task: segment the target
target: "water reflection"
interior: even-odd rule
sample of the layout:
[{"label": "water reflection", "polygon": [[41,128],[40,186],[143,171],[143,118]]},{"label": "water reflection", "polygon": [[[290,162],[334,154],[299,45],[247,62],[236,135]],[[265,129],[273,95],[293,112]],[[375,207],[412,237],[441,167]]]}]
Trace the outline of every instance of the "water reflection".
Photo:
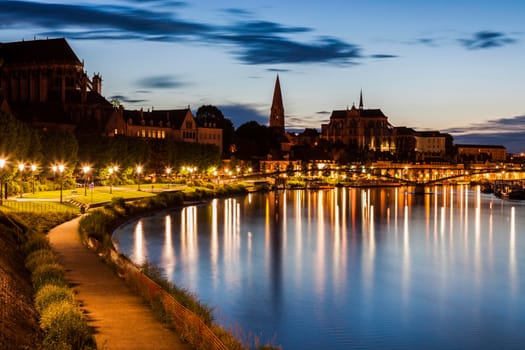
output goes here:
[{"label": "water reflection", "polygon": [[[140,265],[147,260],[160,265],[171,278],[196,293],[212,305],[219,305],[225,325],[238,324],[244,329],[262,333],[268,339],[274,336],[285,349],[397,348],[491,348],[490,344],[513,349],[515,344],[525,344],[525,337],[514,322],[525,322],[525,306],[520,297],[525,288],[519,274],[523,269],[524,240],[519,239],[525,232],[518,219],[525,216],[525,204],[499,201],[481,193],[479,186],[470,190],[467,186],[432,187],[429,195],[415,195],[410,188],[378,189],[342,189],[311,191],[282,191],[213,201],[204,206],[188,207],[173,213],[143,218],[117,231],[114,238],[120,250]],[[426,334],[424,345],[417,334]]]}]

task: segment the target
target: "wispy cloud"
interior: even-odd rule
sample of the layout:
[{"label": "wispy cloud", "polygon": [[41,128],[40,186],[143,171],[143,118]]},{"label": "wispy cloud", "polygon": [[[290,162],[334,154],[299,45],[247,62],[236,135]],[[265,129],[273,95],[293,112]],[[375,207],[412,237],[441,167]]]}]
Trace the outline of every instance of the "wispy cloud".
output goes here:
[{"label": "wispy cloud", "polygon": [[129,103],[133,104],[146,102],[149,100],[143,99],[138,99],[121,95],[114,95],[109,98],[111,99],[115,99],[125,103]]},{"label": "wispy cloud", "polygon": [[266,70],[270,72],[282,73],[292,71],[289,69],[282,69],[274,68],[270,68]]},{"label": "wispy cloud", "polygon": [[511,37],[507,34],[502,32],[488,31],[480,31],[472,34],[471,38],[462,38],[458,39],[461,44],[466,48],[470,50],[485,49],[495,48],[504,46],[515,43],[517,40]]},{"label": "wispy cloud", "polygon": [[153,76],[151,77],[147,77],[137,80],[137,84],[140,88],[163,89],[172,89],[182,87],[188,84],[178,80],[174,77],[170,76]]},{"label": "wispy cloud", "polygon": [[508,151],[513,152],[520,152],[525,150],[525,115],[508,118],[503,118],[491,120],[483,123],[478,123],[471,125],[460,127],[451,128],[444,131],[453,135],[455,143],[486,144],[503,145],[507,147]]},{"label": "wispy cloud", "polygon": [[3,1],[0,13],[0,27],[5,28],[35,27],[39,36],[60,36],[80,40],[110,39],[115,40],[137,40],[171,42],[211,43],[230,50],[242,62],[248,64],[322,63],[355,64],[368,58],[391,58],[395,55],[384,54],[368,56],[362,53],[362,49],[356,45],[330,36],[319,36],[315,39],[300,41],[294,37],[299,34],[312,33],[313,29],[308,27],[288,26],[276,22],[245,18],[254,15],[241,9],[230,9],[224,10],[240,19],[228,25],[223,25],[187,20],[177,17],[177,12],[184,8],[186,2],[163,0],[150,0],[145,2],[136,0],[129,0],[118,5],[97,5],[24,1]]}]

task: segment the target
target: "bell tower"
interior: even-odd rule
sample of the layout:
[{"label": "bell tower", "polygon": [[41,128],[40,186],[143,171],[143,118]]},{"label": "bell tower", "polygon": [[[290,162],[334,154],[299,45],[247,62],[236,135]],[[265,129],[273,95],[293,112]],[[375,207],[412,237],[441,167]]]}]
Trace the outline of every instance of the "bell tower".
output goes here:
[{"label": "bell tower", "polygon": [[280,132],[280,133],[284,134],[285,128],[285,119],[283,103],[279,79],[279,75],[277,75],[274,91],[272,104],[270,114],[270,121],[269,126],[273,129]]}]

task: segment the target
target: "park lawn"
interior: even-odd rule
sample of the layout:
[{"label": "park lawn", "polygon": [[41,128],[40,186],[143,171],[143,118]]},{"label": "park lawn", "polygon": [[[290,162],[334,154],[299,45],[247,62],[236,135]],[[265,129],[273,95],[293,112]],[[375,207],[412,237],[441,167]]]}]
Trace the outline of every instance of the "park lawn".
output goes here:
[{"label": "park lawn", "polygon": [[3,201],[2,205],[0,208],[0,210],[8,212],[34,212],[38,213],[53,212],[64,212],[77,214],[80,213],[80,208],[71,204],[66,202],[62,203],[58,201],[46,201],[41,200],[37,201]]},{"label": "park lawn", "polygon": [[[63,190],[62,192],[63,200],[64,201],[71,199],[84,204],[107,202],[111,201],[115,197],[119,197],[128,199],[131,198],[141,198],[153,196],[157,193],[142,191],[137,191],[137,187],[113,187],[110,194],[110,188],[106,186],[99,187],[95,187],[92,192],[88,188],[87,195],[84,195],[85,192],[83,188]],[[48,199],[51,201],[58,201],[60,197],[60,190],[55,190],[53,191],[47,191],[37,192],[34,194],[30,193],[26,193],[22,196],[27,200],[36,199],[40,200],[44,199]]]}]

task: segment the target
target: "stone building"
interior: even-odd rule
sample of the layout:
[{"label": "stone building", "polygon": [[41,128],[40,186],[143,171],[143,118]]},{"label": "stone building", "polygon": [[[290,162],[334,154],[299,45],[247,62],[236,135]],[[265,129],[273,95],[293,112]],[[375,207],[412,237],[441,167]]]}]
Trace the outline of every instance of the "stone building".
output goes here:
[{"label": "stone building", "polygon": [[113,114],[119,112],[101,95],[102,85],[102,77],[98,74],[94,74],[91,79],[84,70],[84,64],[78,58],[65,39],[47,39],[4,43],[0,43],[0,101],[5,109],[9,109],[14,116],[40,129],[53,129],[75,131],[86,133],[103,133],[108,120]]},{"label": "stone building", "polygon": [[505,147],[501,145],[491,145],[469,144],[457,144],[458,161],[463,161],[482,162],[491,161],[502,162],[506,160],[507,152]]},{"label": "stone building", "polygon": [[206,123],[201,126],[198,125],[189,107],[185,109],[163,110],[153,110],[149,111],[137,110],[125,110],[121,109],[121,114],[117,114],[109,120],[106,129],[107,136],[123,135],[129,137],[161,139],[168,139],[183,142],[216,145],[222,153],[222,129],[218,128],[210,123]]},{"label": "stone building", "polygon": [[362,92],[360,98],[359,109],[353,105],[351,109],[341,110],[334,110],[330,117],[329,124],[321,124],[321,137],[324,139],[334,143],[341,143],[354,149],[361,150],[387,152],[395,152],[395,142],[392,133],[393,128],[387,118],[380,109],[364,109],[363,104]]}]

